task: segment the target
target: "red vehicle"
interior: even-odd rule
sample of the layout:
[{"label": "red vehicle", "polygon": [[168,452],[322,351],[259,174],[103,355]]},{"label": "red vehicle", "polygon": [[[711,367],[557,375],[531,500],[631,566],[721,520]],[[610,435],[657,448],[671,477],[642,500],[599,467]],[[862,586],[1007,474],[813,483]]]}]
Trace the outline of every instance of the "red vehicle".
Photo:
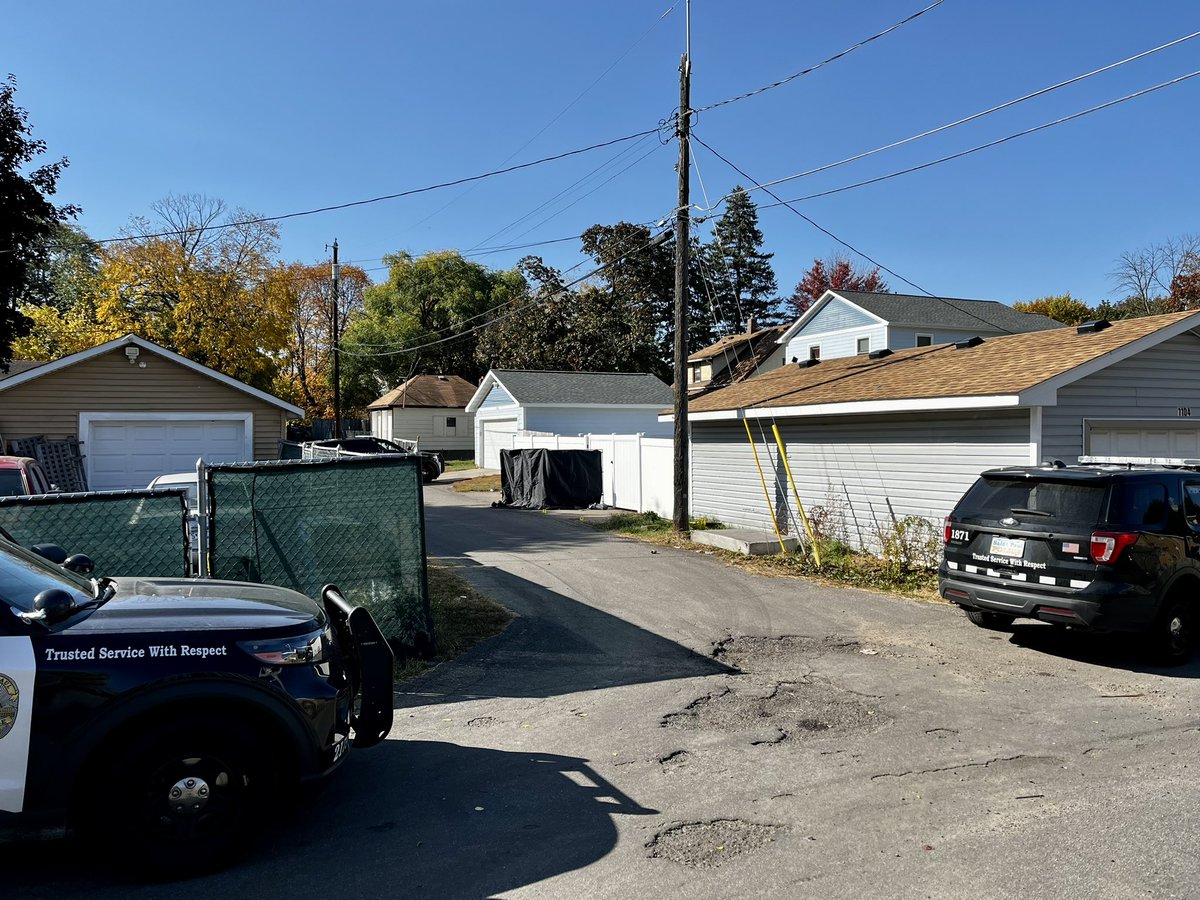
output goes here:
[{"label": "red vehicle", "polygon": [[0,456],[0,496],[33,495],[47,494],[55,490],[38,462],[32,458],[12,456]]}]

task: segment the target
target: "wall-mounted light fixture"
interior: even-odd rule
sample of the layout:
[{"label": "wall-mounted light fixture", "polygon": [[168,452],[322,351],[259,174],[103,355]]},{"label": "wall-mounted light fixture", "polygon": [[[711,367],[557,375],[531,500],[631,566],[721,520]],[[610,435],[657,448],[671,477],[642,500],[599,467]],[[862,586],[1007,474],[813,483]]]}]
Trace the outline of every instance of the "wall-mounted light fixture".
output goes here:
[{"label": "wall-mounted light fixture", "polygon": [[137,363],[140,352],[139,347],[130,345],[125,348],[125,354],[130,364],[132,365]]}]

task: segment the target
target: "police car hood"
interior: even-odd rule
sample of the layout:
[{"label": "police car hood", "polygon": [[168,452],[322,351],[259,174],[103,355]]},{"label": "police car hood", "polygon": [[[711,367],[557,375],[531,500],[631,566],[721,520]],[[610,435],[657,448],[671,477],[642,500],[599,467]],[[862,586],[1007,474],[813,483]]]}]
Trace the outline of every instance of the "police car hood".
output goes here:
[{"label": "police car hood", "polygon": [[116,594],[85,620],[72,627],[71,631],[204,630],[245,630],[283,628],[299,629],[325,624],[325,612],[316,602],[297,592],[274,586],[220,580],[114,578]]}]

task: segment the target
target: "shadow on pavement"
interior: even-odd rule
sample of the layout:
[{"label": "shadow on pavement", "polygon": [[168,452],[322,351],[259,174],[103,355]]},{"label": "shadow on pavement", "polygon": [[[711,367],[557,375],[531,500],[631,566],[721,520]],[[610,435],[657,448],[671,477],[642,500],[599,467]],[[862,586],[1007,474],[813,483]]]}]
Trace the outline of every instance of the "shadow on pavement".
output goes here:
[{"label": "shadow on pavement", "polygon": [[1200,655],[1194,655],[1188,662],[1178,665],[1163,665],[1147,637],[1143,635],[1118,633],[1086,633],[1042,623],[1016,624],[1009,639],[1012,644],[1043,653],[1093,665],[1167,677],[1192,679],[1200,677]]},{"label": "shadow on pavement", "polygon": [[652,815],[656,810],[644,808],[593,771],[585,759],[527,752],[506,752],[425,741],[389,741],[368,751],[353,754],[321,791],[280,822],[264,827],[264,842],[226,872],[180,882],[148,885],[124,883],[100,873],[75,844],[63,841],[0,847],[3,896],[29,898],[73,896],[200,898],[236,895],[244,899],[322,896],[489,897],[584,867],[610,852],[618,840],[613,815]]},{"label": "shadow on pavement", "polygon": [[397,697],[396,708],[488,698],[544,698],[587,690],[719,674],[737,674],[735,669],[634,624],[502,570],[463,559],[455,560],[473,585],[519,614],[504,633],[479,645],[460,658],[402,685]]}]

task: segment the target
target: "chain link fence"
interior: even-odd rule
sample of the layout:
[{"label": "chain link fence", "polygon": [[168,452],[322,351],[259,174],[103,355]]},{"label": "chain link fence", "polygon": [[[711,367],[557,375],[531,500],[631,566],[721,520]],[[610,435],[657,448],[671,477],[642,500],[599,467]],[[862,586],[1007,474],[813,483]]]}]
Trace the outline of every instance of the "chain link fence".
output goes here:
[{"label": "chain link fence", "polygon": [[336,583],[350,601],[368,607],[390,643],[417,653],[430,653],[433,641],[426,576],[422,479],[419,459],[394,456],[295,461],[287,460],[206,466],[209,571],[213,577],[283,585],[315,598],[324,584]]},{"label": "chain link fence", "polygon": [[84,553],[94,561],[96,574],[113,577],[185,577],[188,573],[188,542],[186,490],[170,490],[68,493],[0,498],[0,525],[19,545],[58,544],[70,554]]}]

